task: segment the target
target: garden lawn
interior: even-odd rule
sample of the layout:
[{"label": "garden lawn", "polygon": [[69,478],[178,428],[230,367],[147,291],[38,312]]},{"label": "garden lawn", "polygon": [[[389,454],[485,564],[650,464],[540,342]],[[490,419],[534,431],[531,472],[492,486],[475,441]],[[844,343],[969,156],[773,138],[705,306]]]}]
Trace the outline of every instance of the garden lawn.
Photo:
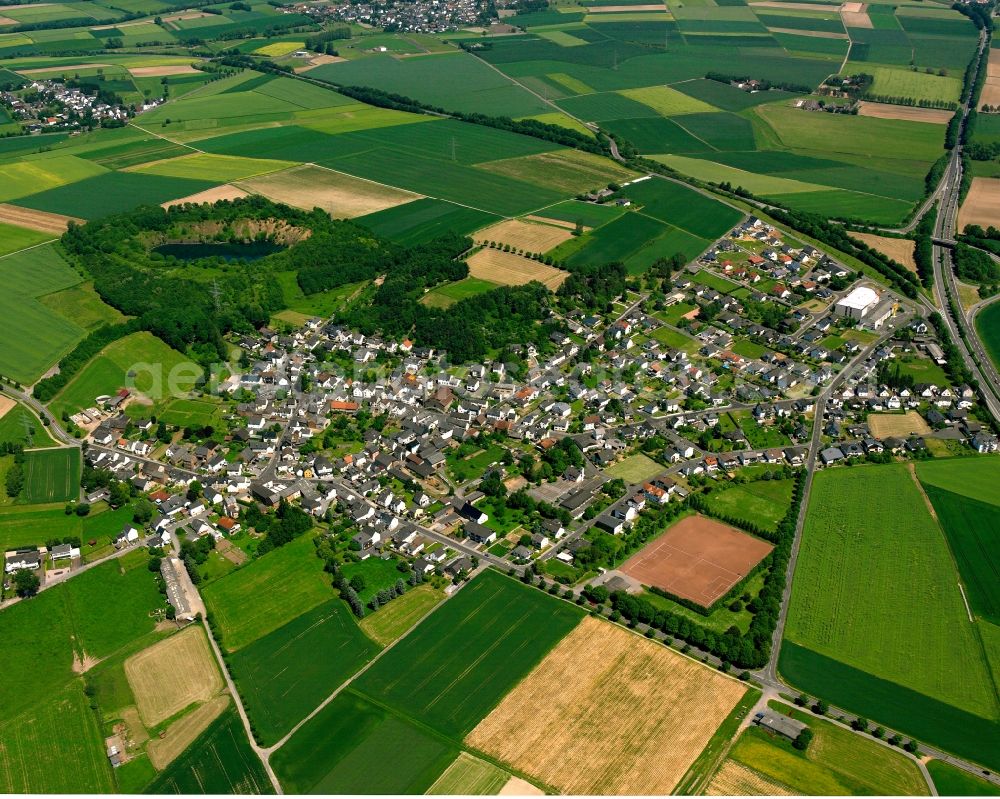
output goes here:
[{"label": "garden lawn", "polygon": [[792,480],[767,480],[733,485],[712,491],[705,498],[711,511],[717,514],[754,525],[763,530],[775,530],[778,524],[785,515],[791,502],[793,484]]},{"label": "garden lawn", "polygon": [[459,739],[469,732],[523,676],[527,674],[557,642],[575,626],[583,615],[581,610],[490,570],[471,581],[361,676],[352,687],[444,734]]},{"label": "garden lawn", "polygon": [[277,629],[305,612],[330,599],[333,594],[321,560],[316,556],[312,535],[306,534],[250,563],[205,588],[203,595],[226,650],[233,652]]},{"label": "garden lawn", "polygon": [[331,599],[304,613],[285,625],[258,639],[231,656],[228,664],[263,745],[272,745],[321,703],[328,695],[372,658],[380,648],[362,633],[345,603],[339,599]]},{"label": "garden lawn", "polygon": [[636,453],[605,469],[606,474],[613,478],[621,478],[628,484],[638,484],[643,483],[663,472],[665,467],[644,454]]}]

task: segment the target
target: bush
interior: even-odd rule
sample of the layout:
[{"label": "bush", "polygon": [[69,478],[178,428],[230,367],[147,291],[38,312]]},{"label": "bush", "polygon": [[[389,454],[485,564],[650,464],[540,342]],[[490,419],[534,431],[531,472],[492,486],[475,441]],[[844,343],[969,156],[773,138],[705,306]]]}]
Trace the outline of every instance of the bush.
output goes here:
[{"label": "bush", "polygon": [[806,751],[813,737],[813,733],[811,729],[807,727],[795,738],[792,745],[798,750],[802,751]]}]

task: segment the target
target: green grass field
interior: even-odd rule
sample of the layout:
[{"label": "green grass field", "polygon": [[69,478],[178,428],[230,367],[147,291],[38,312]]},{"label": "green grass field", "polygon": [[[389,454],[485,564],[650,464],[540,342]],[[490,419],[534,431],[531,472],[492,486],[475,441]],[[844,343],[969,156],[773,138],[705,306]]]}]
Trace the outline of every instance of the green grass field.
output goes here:
[{"label": "green grass field", "polygon": [[998,704],[989,673],[987,656],[967,615],[957,584],[958,579],[944,536],[928,512],[908,469],[900,465],[822,471],[815,480],[793,586],[780,668],[793,685],[954,751],[975,752],[973,758],[989,757],[981,742],[986,730],[997,730]]},{"label": "green grass field", "polygon": [[[998,711],[993,691],[989,688],[983,655],[966,616],[946,543],[905,467],[889,466],[826,471],[816,477],[791,598],[786,638],[795,643],[986,718],[993,718]],[[907,531],[905,537],[895,534],[901,525]],[[841,568],[844,562],[854,564],[850,569]]]},{"label": "green grass field", "polygon": [[5,714],[4,722],[0,726],[0,789],[9,793],[76,793],[81,792],[114,793],[115,785],[103,747],[99,728],[80,680],[74,680],[18,715]]},{"label": "green grass field", "polygon": [[147,794],[271,794],[273,789],[260,761],[250,746],[238,715],[233,708],[224,712],[183,754],[162,771],[146,789]]},{"label": "green grass field", "polygon": [[936,788],[940,796],[1000,796],[1000,787],[979,778],[942,760],[932,759],[927,764],[927,768],[934,782]]},{"label": "green grass field", "polygon": [[208,610],[212,613],[224,646],[230,652],[236,651],[291,621],[303,613],[330,599],[333,595],[329,580],[323,571],[322,562],[316,555],[311,535],[307,534],[247,564],[237,571],[206,587],[203,593]]},{"label": "green grass field", "polygon": [[421,302],[428,306],[445,308],[463,299],[496,289],[499,285],[476,277],[468,277],[458,281],[437,287],[424,295]]},{"label": "green grass field", "polygon": [[136,167],[132,171],[143,174],[212,181],[220,183],[224,183],[282,170],[296,165],[292,162],[200,153],[196,153],[166,160],[158,160],[146,165]]},{"label": "green grass field", "polygon": [[38,297],[39,301],[45,306],[67,320],[88,330],[92,330],[106,324],[114,324],[124,321],[126,317],[118,311],[103,302],[89,282]]},{"label": "green grass field", "polygon": [[877,94],[917,99],[950,101],[957,102],[961,91],[961,79],[957,76],[941,76],[920,71],[915,71],[905,68],[895,68],[857,63],[850,63],[846,69],[856,68],[872,75],[876,79],[871,90]]},{"label": "green grass field", "polygon": [[605,469],[605,473],[614,478],[620,478],[629,484],[642,483],[663,472],[663,466],[642,453],[636,453]]},{"label": "green grass field", "polygon": [[579,621],[583,612],[492,571],[483,573],[437,610],[355,682],[353,688],[445,734],[459,739],[470,731],[517,682]]},{"label": "green grass field", "polygon": [[444,597],[443,593],[428,584],[424,584],[408,590],[403,596],[397,598],[377,611],[368,613],[359,625],[362,631],[381,646],[386,646],[397,639],[430,612]]},{"label": "green grass field", "polygon": [[705,497],[710,509],[718,514],[752,523],[763,529],[774,530],[785,514],[790,504],[793,484],[791,480],[771,480],[734,485],[713,491]]},{"label": "green grass field", "polygon": [[0,255],[4,255],[28,248],[55,238],[53,234],[27,229],[4,223],[0,223]]},{"label": "green grass field", "polygon": [[1000,499],[995,490],[997,483],[1000,478],[1000,456],[988,456],[929,461],[917,465],[917,474],[921,482],[926,486],[934,486],[953,493],[1000,507]]},{"label": "green grass field", "polygon": [[[818,718],[793,712],[796,718],[806,722],[813,731],[814,738],[805,754],[794,749],[788,741],[753,726],[742,733],[730,754],[733,759],[790,788],[793,793],[809,795],[926,795],[930,792],[916,765],[902,754]],[[781,712],[790,712],[784,705],[777,705]]]},{"label": "green grass field", "polygon": [[316,707],[336,688],[375,655],[379,648],[362,633],[345,603],[339,599],[332,599],[304,613],[288,623],[241,649],[230,658],[230,668],[262,742],[266,745],[273,744]]},{"label": "green grass field", "polygon": [[71,379],[49,404],[50,411],[58,417],[64,412],[73,413],[93,405],[97,396],[114,394],[121,387],[130,387],[156,403],[172,400],[179,393],[190,391],[201,372],[201,368],[148,332],[137,332],[129,335],[110,344]]},{"label": "green grass field", "polygon": [[0,373],[26,384],[31,384],[85,335],[85,330],[74,321],[55,312],[37,299],[43,295],[62,290],[80,283],[81,278],[61,257],[53,245],[45,245],[30,250],[0,258],[0,277],[6,290],[0,294],[0,336],[5,344],[0,353]]},{"label": "green grass field", "polygon": [[983,344],[997,368],[1000,368],[1000,302],[994,302],[981,310],[975,317],[975,326]]},{"label": "green grass field", "polygon": [[447,231],[454,231],[461,234],[466,234],[497,221],[499,217],[485,212],[436,199],[426,198],[357,218],[357,222],[366,226],[379,235],[408,246],[424,243]]},{"label": "green grass field", "polygon": [[49,447],[57,445],[36,415],[22,403],[18,403],[0,418],[0,442],[6,442],[23,444],[27,447]]},{"label": "green grass field", "polygon": [[977,615],[996,624],[1000,624],[1000,507],[957,494],[930,485],[925,487],[925,491],[932,503],[945,533],[961,574],[970,606]]},{"label": "green grass field", "polygon": [[66,447],[41,450],[35,450],[25,453],[24,471],[25,479],[24,498],[29,504],[59,502],[77,499],[80,489],[79,484],[81,468],[80,449]]},{"label": "green grass field", "polygon": [[[342,693],[295,734],[272,758],[272,765],[285,791],[289,793],[351,794],[420,794],[426,791],[459,753],[456,745],[395,714],[390,710],[349,690]],[[391,752],[391,768],[386,760]]]}]

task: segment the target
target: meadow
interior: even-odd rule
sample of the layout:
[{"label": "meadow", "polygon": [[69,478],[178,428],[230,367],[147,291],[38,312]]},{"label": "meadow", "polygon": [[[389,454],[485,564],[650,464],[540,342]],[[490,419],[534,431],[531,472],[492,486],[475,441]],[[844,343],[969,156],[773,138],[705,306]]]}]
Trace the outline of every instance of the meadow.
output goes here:
[{"label": "meadow", "polygon": [[94,405],[95,397],[113,394],[122,388],[128,388],[157,403],[172,399],[168,391],[190,391],[200,373],[201,368],[148,332],[137,332],[113,342],[84,366],[50,402],[49,411],[58,416],[65,412],[71,414]]},{"label": "meadow", "polygon": [[354,682],[354,689],[414,718],[443,734],[459,738],[471,730],[492,708],[581,618],[583,612],[497,573],[488,570],[467,585]]},{"label": "meadow", "polygon": [[0,373],[26,384],[31,384],[85,335],[84,328],[47,307],[37,298],[81,283],[81,278],[64,260],[53,245],[44,245],[30,250],[0,258],[0,278],[7,289],[0,294],[0,336],[6,344],[0,353]]},{"label": "meadow", "polygon": [[224,649],[234,652],[275,630],[331,598],[333,592],[320,560],[315,554],[312,535],[306,534],[250,563],[205,588],[203,594],[208,610],[212,615]]},{"label": "meadow", "polygon": [[[976,738],[971,728],[993,728],[999,713],[983,648],[967,615],[946,543],[905,466],[895,465],[824,471],[815,480],[793,585],[780,668],[793,685],[955,750]],[[935,725],[920,722],[918,707],[925,713],[933,706]]]},{"label": "meadow", "polygon": [[[271,763],[285,791],[291,793],[349,794],[421,794],[431,786],[458,754],[457,745],[399,716],[349,689],[341,693],[302,728],[272,756]],[[385,767],[388,752],[392,753],[391,768]]]},{"label": "meadow", "polygon": [[[789,640],[890,680],[894,679],[928,695],[991,718],[995,711],[993,695],[984,691],[982,655],[967,620],[945,543],[906,467],[887,466],[824,472],[815,480],[792,597],[786,636]],[[893,532],[903,519],[908,532],[904,540]],[[849,571],[838,568],[844,559],[857,565]],[[901,619],[922,618],[920,625],[901,623]],[[923,653],[918,664],[913,661],[914,652]],[[880,641],[877,653],[870,648],[875,640]],[[860,587],[856,593],[849,590],[851,584]]]},{"label": "meadow", "polygon": [[413,588],[375,612],[368,613],[359,624],[360,629],[380,646],[386,646],[394,641],[416,624],[434,608],[444,597],[442,592],[427,583]]},{"label": "meadow", "polygon": [[25,483],[23,497],[28,504],[59,502],[77,499],[80,491],[79,485],[81,466],[80,449],[63,447],[28,451],[25,455],[24,469]]},{"label": "meadow", "polygon": [[147,786],[146,791],[153,794],[271,794],[273,789],[260,761],[250,746],[241,722],[235,710],[227,710],[180,756],[174,761]]},{"label": "meadow", "polygon": [[651,479],[665,470],[663,466],[642,453],[638,453],[627,457],[623,460],[605,469],[605,473],[612,477],[622,478],[627,484],[639,484]]},{"label": "meadow", "polygon": [[261,742],[265,745],[273,744],[316,707],[336,688],[358,670],[378,652],[379,647],[362,633],[345,603],[339,599],[332,599],[304,613],[288,623],[239,650],[229,660],[230,668]]},{"label": "meadow", "polygon": [[1000,369],[1000,303],[993,303],[983,308],[975,317],[975,326],[984,346],[996,366]]},{"label": "meadow", "polygon": [[706,496],[706,501],[713,512],[728,517],[756,525],[763,529],[774,530],[785,515],[791,502],[792,488],[792,480],[771,480],[738,484],[714,490]]},{"label": "meadow", "polygon": [[57,445],[34,412],[21,403],[17,403],[0,418],[0,443],[20,443],[30,447],[49,447]]},{"label": "meadow", "polygon": [[1000,796],[1000,787],[979,778],[942,760],[932,759],[927,764],[927,768],[933,780],[940,796]]},{"label": "meadow", "polygon": [[509,773],[489,763],[464,752],[462,752],[426,792],[427,795],[497,795],[511,777]]},{"label": "meadow", "polygon": [[947,491],[934,486],[925,486],[925,491],[946,534],[963,580],[969,604],[977,615],[996,624],[1000,624],[1000,507]]},{"label": "meadow", "polygon": [[792,712],[797,719],[806,722],[815,735],[809,749],[804,753],[794,749],[788,741],[754,726],[744,731],[730,752],[730,758],[779,783],[797,794],[818,795],[928,795],[928,788],[916,765],[902,754],[815,717],[793,712],[785,706],[775,704],[774,710],[784,713]]}]

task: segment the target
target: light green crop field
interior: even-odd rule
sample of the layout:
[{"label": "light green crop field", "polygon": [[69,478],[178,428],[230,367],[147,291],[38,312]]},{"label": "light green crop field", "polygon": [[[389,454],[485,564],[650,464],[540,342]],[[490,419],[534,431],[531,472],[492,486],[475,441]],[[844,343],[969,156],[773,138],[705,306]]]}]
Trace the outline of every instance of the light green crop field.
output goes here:
[{"label": "light green crop field", "polygon": [[311,534],[306,534],[286,545],[265,555],[206,587],[203,593],[209,612],[213,614],[226,650],[235,651],[288,623],[303,613],[332,598],[333,592],[320,559],[316,556]]},{"label": "light green crop field", "polygon": [[642,88],[621,90],[620,94],[648,106],[663,116],[670,116],[697,113],[713,112],[719,110],[708,103],[680,92],[668,86],[655,86]]},{"label": "light green crop field", "polygon": [[897,68],[873,65],[860,62],[852,62],[847,65],[848,74],[854,74],[851,70],[863,71],[875,77],[872,92],[876,94],[917,99],[950,101],[958,102],[961,91],[962,83],[960,77],[944,76],[929,74],[922,70],[916,71],[903,67]]},{"label": "light green crop field", "polygon": [[20,227],[0,222],[0,256],[15,252],[55,238],[53,234]]},{"label": "light green crop field", "polygon": [[24,471],[25,480],[24,497],[29,504],[60,502],[76,499],[79,493],[81,462],[80,450],[74,446],[41,450],[33,450],[25,454]]},{"label": "light green crop field", "polygon": [[285,169],[295,165],[294,162],[220,155],[204,153],[198,153],[165,160],[160,160],[133,168],[129,171],[164,176],[217,181],[221,183],[244,179]]},{"label": "light green crop field", "polygon": [[730,753],[731,758],[788,787],[796,794],[817,795],[927,795],[929,790],[915,763],[902,754],[818,718],[796,714],[796,718],[806,722],[815,735],[806,753],[795,750],[788,741],[753,726],[743,733]]},{"label": "light green crop field", "polygon": [[0,202],[4,202],[99,175],[107,171],[103,167],[79,157],[55,154],[49,157],[28,161],[21,161],[0,165]]},{"label": "light green crop field", "polygon": [[497,795],[511,776],[508,772],[463,751],[457,758],[426,792],[427,795]]},{"label": "light green crop field", "polygon": [[999,711],[982,648],[970,622],[958,588],[958,577],[944,537],[905,466],[892,465],[823,471],[815,479],[791,596],[785,639],[819,654],[986,719],[995,719]]},{"label": "light green crop field", "polygon": [[989,456],[957,459],[938,460],[922,462],[916,466],[918,476],[924,484],[933,485],[948,491],[980,501],[1000,506],[1000,496],[996,489],[1000,476],[1000,456]]},{"label": "light green crop field", "polygon": [[362,619],[359,625],[362,631],[380,645],[386,646],[397,639],[430,612],[444,597],[444,593],[428,584],[424,584],[411,589],[377,611],[369,613]]},{"label": "light green crop field", "polygon": [[92,330],[107,324],[114,324],[124,321],[126,317],[117,310],[104,303],[93,287],[92,283],[86,283],[41,296],[39,300],[43,305],[68,320],[88,330]]},{"label": "light green crop field", "polygon": [[571,150],[557,150],[557,151],[482,163],[479,168],[544,187],[554,189],[568,195],[602,188],[609,183],[626,181],[637,176],[636,172],[620,167],[611,160],[593,154]]}]

